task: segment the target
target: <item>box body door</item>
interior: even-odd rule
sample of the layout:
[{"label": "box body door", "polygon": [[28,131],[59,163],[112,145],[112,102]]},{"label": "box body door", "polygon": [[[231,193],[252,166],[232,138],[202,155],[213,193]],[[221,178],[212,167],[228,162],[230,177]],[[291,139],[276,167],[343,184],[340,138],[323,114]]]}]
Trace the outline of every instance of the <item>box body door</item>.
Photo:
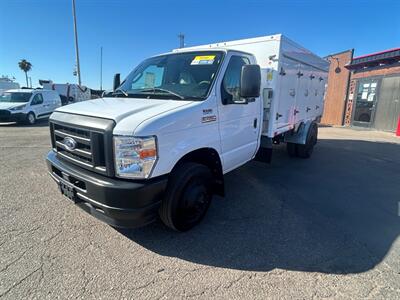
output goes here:
[{"label": "box body door", "polygon": [[275,116],[270,116],[275,118],[275,127],[277,130],[287,128],[293,125],[295,121],[294,116],[294,111],[296,107],[296,102],[298,83],[297,77],[298,67],[298,63],[288,58],[284,58],[280,63],[279,74],[278,72],[279,80],[279,99],[276,104],[276,112]]}]

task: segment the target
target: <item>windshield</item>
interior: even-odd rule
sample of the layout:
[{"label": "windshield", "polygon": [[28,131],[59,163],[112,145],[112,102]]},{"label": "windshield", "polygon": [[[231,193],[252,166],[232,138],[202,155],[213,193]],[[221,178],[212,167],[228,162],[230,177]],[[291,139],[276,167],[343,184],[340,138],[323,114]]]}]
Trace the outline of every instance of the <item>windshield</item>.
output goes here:
[{"label": "windshield", "polygon": [[204,99],[207,95],[215,78],[223,56],[223,52],[211,51],[202,51],[200,52],[193,52],[170,54],[151,58],[146,60],[142,63],[132,72],[128,76],[121,85],[114,93],[114,95],[119,95],[163,99]]},{"label": "windshield", "polygon": [[17,92],[6,92],[0,95],[0,102],[9,102],[20,103],[24,103],[28,102],[32,94],[33,93]]}]

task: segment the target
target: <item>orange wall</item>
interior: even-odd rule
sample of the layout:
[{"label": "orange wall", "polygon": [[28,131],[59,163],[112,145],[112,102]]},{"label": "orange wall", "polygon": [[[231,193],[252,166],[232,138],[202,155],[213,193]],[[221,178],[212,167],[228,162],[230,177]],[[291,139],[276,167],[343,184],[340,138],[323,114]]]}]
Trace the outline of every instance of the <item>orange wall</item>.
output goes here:
[{"label": "orange wall", "polygon": [[[322,124],[331,125],[342,125],[347,93],[348,79],[349,81],[350,71],[343,66],[351,62],[353,54],[353,50],[349,50],[337,54],[333,54],[329,59],[330,63],[330,67],[328,77],[328,85],[327,85],[323,115],[321,121]],[[335,70],[338,65],[336,58],[338,59],[341,72],[336,74]]]}]

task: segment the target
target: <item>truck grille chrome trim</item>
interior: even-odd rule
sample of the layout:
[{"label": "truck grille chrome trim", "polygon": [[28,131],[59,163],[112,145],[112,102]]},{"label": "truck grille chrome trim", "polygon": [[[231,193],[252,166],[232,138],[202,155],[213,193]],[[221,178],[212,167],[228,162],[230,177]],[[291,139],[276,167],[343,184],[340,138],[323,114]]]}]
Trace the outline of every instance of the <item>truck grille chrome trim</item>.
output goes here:
[{"label": "truck grille chrome trim", "polygon": [[[66,157],[73,159],[75,162],[87,165],[94,168],[94,162],[92,152],[92,144],[90,138],[91,134],[89,130],[85,130],[79,129],[72,127],[57,124],[53,124],[54,128],[54,136],[55,144],[57,152],[65,158]],[[65,142],[67,138],[71,139],[75,142],[74,149],[70,149]]]},{"label": "truck grille chrome trim", "polygon": [[102,119],[91,117],[55,112],[50,119],[50,129],[53,149],[59,157],[64,160],[92,171],[109,176],[114,176],[114,171],[112,154],[112,150],[108,149],[106,145],[112,145],[112,129],[115,124],[112,120]]},{"label": "truck grille chrome trim", "polygon": [[68,137],[66,136],[71,137],[76,140],[84,144],[89,145],[90,145],[90,139],[71,134],[72,133],[65,132],[61,130],[54,130],[54,134],[63,138]]}]

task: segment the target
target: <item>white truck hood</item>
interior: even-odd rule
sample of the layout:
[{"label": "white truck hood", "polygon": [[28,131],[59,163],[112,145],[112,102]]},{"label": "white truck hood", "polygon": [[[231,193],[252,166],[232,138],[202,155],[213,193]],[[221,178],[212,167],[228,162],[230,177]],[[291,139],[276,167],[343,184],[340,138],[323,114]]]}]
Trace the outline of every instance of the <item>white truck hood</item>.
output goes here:
[{"label": "white truck hood", "polygon": [[192,103],[194,101],[172,100],[146,99],[145,98],[102,98],[93,100],[83,101],[58,108],[56,111],[61,112],[77,114],[97,117],[111,119],[118,123],[121,120],[129,116],[132,122],[138,125],[142,122],[152,117],[170,110]]}]

